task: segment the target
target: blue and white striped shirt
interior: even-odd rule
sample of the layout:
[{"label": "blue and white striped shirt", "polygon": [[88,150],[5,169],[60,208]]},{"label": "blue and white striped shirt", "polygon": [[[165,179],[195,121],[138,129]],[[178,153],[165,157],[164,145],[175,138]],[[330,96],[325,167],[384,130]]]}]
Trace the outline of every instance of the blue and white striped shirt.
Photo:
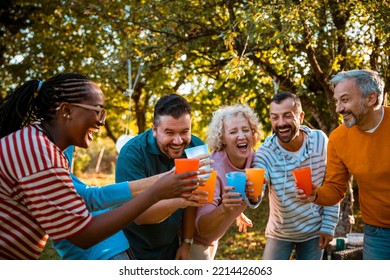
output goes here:
[{"label": "blue and white striped shirt", "polygon": [[307,166],[311,166],[312,176],[312,182],[317,186],[321,186],[325,177],[326,169],[326,154],[328,138],[321,130],[313,130],[301,125],[300,129],[307,135],[302,152],[298,158],[290,152],[282,148],[278,143],[276,134],[269,136],[256,152],[253,167],[265,168],[265,178],[268,180],[269,192],[270,214],[266,229],[266,236],[281,240],[293,242],[302,242],[319,236],[320,232],[333,235],[338,221],[339,209],[339,205],[324,207],[313,204],[304,204],[297,198],[295,190],[296,186],[292,173],[294,169]]}]

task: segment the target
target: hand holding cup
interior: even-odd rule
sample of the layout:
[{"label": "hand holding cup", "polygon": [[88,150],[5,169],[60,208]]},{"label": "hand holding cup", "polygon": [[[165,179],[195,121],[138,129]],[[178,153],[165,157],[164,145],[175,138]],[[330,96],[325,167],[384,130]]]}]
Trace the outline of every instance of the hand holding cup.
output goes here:
[{"label": "hand holding cup", "polygon": [[265,171],[263,168],[246,168],[245,171],[247,176],[247,180],[253,184],[247,189],[253,190],[247,192],[248,194],[248,199],[253,203],[257,203],[259,200],[259,196],[261,200],[262,199],[263,193],[264,175]]},{"label": "hand holding cup", "polygon": [[198,188],[199,191],[203,191],[207,193],[207,196],[206,194],[207,200],[205,201],[200,201],[198,202],[205,203],[212,203],[214,199],[214,195],[217,177],[217,171],[212,171],[209,177],[207,178],[202,178],[202,179],[207,181],[203,184],[200,184]]},{"label": "hand holding cup", "polygon": [[[208,149],[208,144],[203,144],[205,145],[201,145],[185,149],[184,151],[187,157],[188,158],[193,159],[191,158],[196,158],[200,159],[200,163],[199,168],[202,169],[207,169],[211,170],[211,165],[213,161],[210,159],[210,155]],[[211,175],[206,173],[205,177],[209,177]]]},{"label": "hand holding cup", "polygon": [[308,197],[313,191],[312,179],[311,172],[311,168],[309,167],[301,167],[303,168],[294,169],[292,172],[293,175],[298,188],[302,190]]}]

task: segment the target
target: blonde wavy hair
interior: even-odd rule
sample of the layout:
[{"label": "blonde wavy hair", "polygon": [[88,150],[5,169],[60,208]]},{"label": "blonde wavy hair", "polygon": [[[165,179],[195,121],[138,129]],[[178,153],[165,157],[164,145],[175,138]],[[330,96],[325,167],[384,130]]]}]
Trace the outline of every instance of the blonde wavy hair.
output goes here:
[{"label": "blonde wavy hair", "polygon": [[236,104],[238,105],[224,106],[213,113],[213,116],[208,128],[207,137],[206,141],[209,146],[210,150],[214,151],[218,151],[223,149],[223,145],[222,138],[224,131],[223,121],[228,118],[233,117],[239,117],[241,116],[247,119],[251,128],[253,135],[253,147],[255,147],[257,143],[260,139],[260,129],[261,127],[257,113],[253,112],[255,111],[246,104]]}]

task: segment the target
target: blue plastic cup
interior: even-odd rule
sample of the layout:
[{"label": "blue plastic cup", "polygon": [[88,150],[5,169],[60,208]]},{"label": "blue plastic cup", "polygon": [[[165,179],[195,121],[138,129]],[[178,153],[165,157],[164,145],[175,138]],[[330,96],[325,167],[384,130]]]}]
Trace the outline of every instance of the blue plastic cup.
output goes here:
[{"label": "blue plastic cup", "polygon": [[226,174],[227,185],[235,188],[235,190],[228,191],[231,192],[238,192],[241,194],[242,198],[245,198],[246,180],[246,173],[237,171],[238,172],[230,172]]}]

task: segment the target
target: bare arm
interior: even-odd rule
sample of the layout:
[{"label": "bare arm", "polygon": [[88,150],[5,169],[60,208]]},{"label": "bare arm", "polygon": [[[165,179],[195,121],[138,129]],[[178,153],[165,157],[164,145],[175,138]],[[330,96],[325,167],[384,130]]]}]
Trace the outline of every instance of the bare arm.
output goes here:
[{"label": "bare arm", "polygon": [[214,233],[224,223],[228,220],[231,222],[227,223],[230,226],[233,221],[246,209],[246,205],[242,198],[236,198],[240,193],[231,192],[227,192],[228,190],[232,190],[232,187],[225,187],[225,192],[222,197],[222,203],[212,211],[206,214],[202,215],[199,219],[198,224],[199,234],[202,236],[208,236]]},{"label": "bare arm", "polygon": [[162,222],[180,208],[185,208],[185,205],[188,200],[183,198],[174,198],[160,201],[149,208],[136,218],[134,221],[137,224],[153,224]]},{"label": "bare arm", "polygon": [[[145,190],[151,186],[159,179],[164,176],[168,174],[174,174],[175,170],[175,168],[172,169],[172,170],[152,176],[145,178],[140,179],[131,181],[129,183],[129,187],[133,197],[135,197]],[[213,163],[213,160],[207,158],[209,154],[205,154],[200,156],[201,161],[199,167],[200,165],[200,168],[206,165],[209,165]],[[212,169],[203,169],[199,171],[199,175],[210,174],[212,171]],[[187,206],[182,206],[175,209],[182,208],[192,205],[185,205]],[[198,183],[202,184],[206,181],[202,180]],[[174,209],[172,213],[175,211]]]},{"label": "bare arm", "polygon": [[[137,225],[144,224],[153,224],[162,222],[180,208],[193,207],[200,207],[204,205],[204,204],[197,202],[199,201],[208,199],[204,196],[208,194],[203,191],[195,190],[191,196],[188,199],[183,197],[160,201],[152,206],[137,217],[134,221]],[[204,184],[206,180],[203,176],[198,176],[198,180],[199,184]],[[199,172],[201,175],[206,174],[211,172],[211,170],[200,170]],[[154,177],[158,176],[160,175],[156,175],[145,179],[137,180],[138,181],[150,179],[152,181]],[[174,172],[172,170],[167,173]]]},{"label": "bare arm", "polygon": [[202,191],[195,191],[193,195],[188,199],[183,197],[164,200],[160,201],[149,208],[136,218],[134,221],[137,224],[153,224],[162,222],[180,208],[195,207],[200,207],[204,205],[204,204],[197,202],[200,200],[206,200]]},{"label": "bare arm", "polygon": [[[181,240],[188,239],[193,239],[193,237],[195,229],[195,220],[197,208],[193,207],[189,207],[184,210],[183,218],[182,233]],[[189,258],[189,252],[191,244],[184,242],[182,242],[177,250],[175,259],[180,260],[188,260]]]}]

